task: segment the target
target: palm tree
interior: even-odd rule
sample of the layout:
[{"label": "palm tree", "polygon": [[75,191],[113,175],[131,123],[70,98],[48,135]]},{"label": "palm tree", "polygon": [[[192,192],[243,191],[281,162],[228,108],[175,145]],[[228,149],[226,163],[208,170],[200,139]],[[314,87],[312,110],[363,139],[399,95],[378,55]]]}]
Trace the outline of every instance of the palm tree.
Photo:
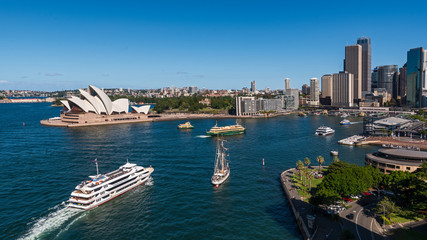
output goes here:
[{"label": "palm tree", "polygon": [[321,166],[324,162],[324,158],[322,156],[318,156],[317,159],[318,164],[319,162],[319,172],[320,170]]},{"label": "palm tree", "polygon": [[304,167],[304,165],[302,161],[300,160],[298,160],[296,164],[297,168],[297,169],[299,172],[301,179],[300,179],[302,182],[302,176],[301,171]]},{"label": "palm tree", "polygon": [[311,163],[310,159],[307,157],[304,159],[304,163],[307,165],[307,169]]},{"label": "palm tree", "polygon": [[333,159],[334,162],[339,162],[340,161],[338,157],[335,156]]},{"label": "palm tree", "polygon": [[311,192],[311,181],[314,175],[313,172],[315,171],[310,172],[310,174],[308,175],[309,181],[309,192]]}]

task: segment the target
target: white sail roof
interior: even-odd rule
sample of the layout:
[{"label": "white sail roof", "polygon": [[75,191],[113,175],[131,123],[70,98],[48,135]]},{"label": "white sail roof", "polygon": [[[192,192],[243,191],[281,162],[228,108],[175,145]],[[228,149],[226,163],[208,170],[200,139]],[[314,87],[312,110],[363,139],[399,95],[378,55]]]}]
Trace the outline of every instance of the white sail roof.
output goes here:
[{"label": "white sail roof", "polygon": [[67,111],[71,110],[71,108],[68,101],[66,100],[60,100],[62,104],[63,104],[66,109],[67,107]]},{"label": "white sail roof", "polygon": [[144,105],[139,107],[135,106],[131,106],[132,110],[133,110],[138,113],[141,113],[148,114],[150,107],[150,105]]},{"label": "white sail roof", "polygon": [[97,113],[94,107],[87,101],[74,96],[67,100],[71,103],[70,106],[73,104],[74,104],[84,111],[85,112],[89,112],[89,111]]},{"label": "white sail roof", "polygon": [[89,89],[97,95],[102,102],[106,110],[107,115],[111,115],[111,114],[113,110],[113,105],[111,100],[110,99],[103,91],[96,87],[91,85],[89,85]]},{"label": "white sail roof", "polygon": [[112,112],[121,113],[128,113],[129,109],[129,100],[125,98],[120,98],[122,99],[118,99],[113,102],[112,103]]}]

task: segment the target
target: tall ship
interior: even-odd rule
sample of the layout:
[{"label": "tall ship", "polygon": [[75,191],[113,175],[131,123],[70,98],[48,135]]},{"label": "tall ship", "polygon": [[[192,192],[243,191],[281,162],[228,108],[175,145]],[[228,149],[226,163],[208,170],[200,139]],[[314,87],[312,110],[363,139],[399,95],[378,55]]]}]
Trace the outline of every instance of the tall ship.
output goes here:
[{"label": "tall ship", "polygon": [[141,166],[137,166],[136,164],[127,162],[118,169],[112,172],[104,174],[99,174],[97,161],[95,159],[97,171],[97,175],[93,176],[89,176],[90,180],[83,181],[83,182],[76,186],[75,190],[72,192],[68,202],[68,207],[76,208],[84,210],[88,210],[98,206],[142,184],[146,182],[154,170],[152,167],[145,168]]},{"label": "tall ship", "polygon": [[194,129],[194,125],[193,127],[189,121],[183,124],[179,124],[178,126],[178,129]]},{"label": "tall ship", "polygon": [[224,126],[222,127],[218,127],[217,124],[210,129],[207,133],[207,135],[212,136],[223,136],[232,135],[241,134],[245,133],[246,129],[242,126],[241,125],[236,123],[235,125]]},{"label": "tall ship", "polygon": [[213,175],[211,179],[212,184],[218,187],[221,184],[229,177],[230,173],[229,162],[226,158],[228,155],[227,150],[228,152],[228,149],[224,147],[224,140],[220,139],[218,139],[217,146],[215,164],[214,171]]},{"label": "tall ship", "polygon": [[331,128],[326,126],[322,126],[317,129],[316,128],[315,134],[318,135],[323,136],[330,135],[336,133],[334,132],[336,131]]}]

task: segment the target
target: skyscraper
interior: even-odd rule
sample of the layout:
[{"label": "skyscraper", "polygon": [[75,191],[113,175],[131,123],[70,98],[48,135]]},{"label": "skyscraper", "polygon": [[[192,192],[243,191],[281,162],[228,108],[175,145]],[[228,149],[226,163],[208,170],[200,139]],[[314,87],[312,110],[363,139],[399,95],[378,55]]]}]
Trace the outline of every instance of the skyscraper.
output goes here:
[{"label": "skyscraper", "polygon": [[373,92],[375,88],[378,88],[378,71],[376,67],[372,70],[371,79],[371,89]]},{"label": "skyscraper", "polygon": [[303,84],[302,87],[302,94],[310,94],[310,88],[307,84]]},{"label": "skyscraper", "polygon": [[406,90],[407,96],[406,100],[408,105],[412,107],[418,108],[423,107],[423,100],[422,102],[423,94],[423,86],[425,86],[425,82],[423,76],[425,79],[425,73],[426,66],[425,58],[426,52],[422,47],[418,48],[410,49],[407,53],[407,65]]},{"label": "skyscraper", "polygon": [[371,92],[371,39],[368,37],[361,37],[357,39],[357,44],[362,46],[362,79],[361,77],[362,83],[362,91],[366,91]]},{"label": "skyscraper", "polygon": [[362,75],[362,49],[361,45],[351,45],[345,47],[345,66],[344,71],[348,71],[346,72],[351,73],[355,76],[354,77],[353,97],[356,103],[362,96],[362,83],[361,79]]},{"label": "skyscraper", "polygon": [[[385,65],[383,66],[378,66],[377,68],[378,84],[378,88],[382,88],[386,89],[388,93],[393,95],[392,96],[393,98],[397,98],[397,91],[394,91],[394,94],[393,91],[393,82],[397,83],[397,78],[398,66],[396,65]],[[397,88],[394,89],[396,90]]]},{"label": "skyscraper", "polygon": [[287,89],[290,89],[290,78],[285,78],[285,93]]},{"label": "skyscraper", "polygon": [[407,68],[407,64],[405,63],[403,67],[399,69],[399,81],[398,96],[400,96],[402,98],[406,97],[406,86]]},{"label": "skyscraper", "polygon": [[310,100],[313,101],[319,101],[319,80],[316,78],[311,78],[310,81]]},{"label": "skyscraper", "polygon": [[256,92],[256,84],[255,80],[251,82],[251,92],[254,93]]},{"label": "skyscraper", "polygon": [[332,100],[332,87],[333,89],[332,82],[332,75],[328,74],[321,76],[321,83],[322,89],[321,87],[322,93],[322,98],[330,97]]},{"label": "skyscraper", "polygon": [[354,98],[353,94],[354,92],[353,88],[354,86],[354,75],[345,71],[337,73],[336,73],[332,75],[333,81],[332,79],[333,85],[332,100],[331,104],[334,106],[338,106],[349,107],[353,106],[353,102]]}]

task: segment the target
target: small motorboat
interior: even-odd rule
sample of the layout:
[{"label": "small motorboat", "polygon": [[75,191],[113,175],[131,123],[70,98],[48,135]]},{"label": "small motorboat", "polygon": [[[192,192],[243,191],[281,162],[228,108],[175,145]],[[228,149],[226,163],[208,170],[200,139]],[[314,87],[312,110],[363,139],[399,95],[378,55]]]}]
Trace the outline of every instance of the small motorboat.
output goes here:
[{"label": "small motorboat", "polygon": [[334,150],[330,151],[330,154],[333,156],[338,156],[339,155],[338,151]]}]

